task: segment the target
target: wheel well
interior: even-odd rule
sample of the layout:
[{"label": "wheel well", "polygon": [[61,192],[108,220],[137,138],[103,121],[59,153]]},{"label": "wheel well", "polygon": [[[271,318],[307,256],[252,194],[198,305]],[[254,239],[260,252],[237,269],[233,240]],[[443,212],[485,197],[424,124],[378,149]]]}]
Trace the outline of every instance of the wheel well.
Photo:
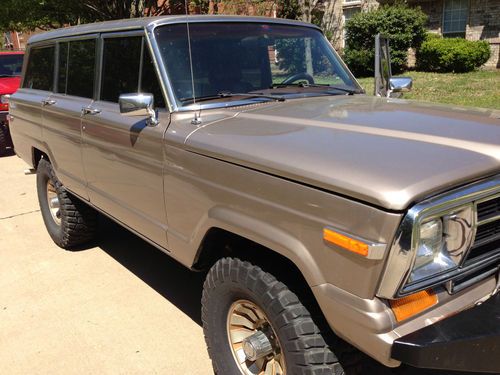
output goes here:
[{"label": "wheel well", "polygon": [[343,366],[354,367],[363,360],[371,361],[368,357],[360,352],[350,344],[337,336],[330,327],[309,285],[296,265],[289,259],[273,250],[259,244],[253,241],[220,228],[211,228],[206,234],[199,249],[197,260],[193,266],[194,269],[205,272],[222,257],[234,257],[251,263],[270,273],[287,286],[290,290],[296,294],[303,305],[307,308],[315,323],[321,331],[326,342],[335,352]]},{"label": "wheel well", "polygon": [[34,169],[37,169],[38,164],[41,159],[43,158],[50,161],[50,160],[46,153],[43,152],[36,148],[33,148],[32,154],[33,156],[33,165]]},{"label": "wheel well", "polygon": [[315,298],[310,287],[299,269],[291,260],[273,250],[259,244],[251,240],[219,228],[211,228],[205,236],[200,247],[197,260],[193,266],[194,269],[201,270],[208,270],[215,262],[224,257],[234,257],[251,263],[258,266],[281,281],[299,297],[303,303],[306,302],[310,310],[320,311]]}]

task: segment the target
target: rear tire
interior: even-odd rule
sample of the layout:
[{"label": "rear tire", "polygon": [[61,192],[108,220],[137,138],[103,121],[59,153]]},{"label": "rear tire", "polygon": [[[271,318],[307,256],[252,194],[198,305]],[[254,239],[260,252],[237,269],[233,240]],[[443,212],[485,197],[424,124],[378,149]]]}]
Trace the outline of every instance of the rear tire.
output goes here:
[{"label": "rear tire", "polygon": [[[315,375],[322,374],[337,375],[344,374],[342,367],[323,337],[308,311],[293,292],[288,287],[273,276],[253,264],[234,258],[222,258],[210,270],[204,284],[202,300],[202,319],[204,332],[209,354],[215,371],[219,375],[260,373],[272,361],[283,363],[282,372],[270,372],[274,374]],[[237,362],[236,358],[248,358],[241,348],[246,342],[241,343],[233,337],[234,329],[238,330],[241,323],[235,324],[243,316],[248,317],[247,309],[258,312],[254,314],[261,319],[250,319],[262,326],[255,328],[257,324],[251,325],[254,330],[244,334],[252,336],[254,331],[261,339],[264,332],[267,338],[268,343],[272,343],[272,352],[254,361],[245,360]],[[241,307],[234,317],[235,305]],[[245,325],[249,326],[247,318]],[[252,371],[247,369],[254,367]]]},{"label": "rear tire", "polygon": [[42,158],[38,164],[37,171],[37,189],[40,208],[43,219],[49,234],[55,243],[60,247],[66,249],[70,249],[94,239],[97,228],[97,215],[96,211],[80,200],[71,194],[65,189],[57,178],[51,164],[47,160]]}]

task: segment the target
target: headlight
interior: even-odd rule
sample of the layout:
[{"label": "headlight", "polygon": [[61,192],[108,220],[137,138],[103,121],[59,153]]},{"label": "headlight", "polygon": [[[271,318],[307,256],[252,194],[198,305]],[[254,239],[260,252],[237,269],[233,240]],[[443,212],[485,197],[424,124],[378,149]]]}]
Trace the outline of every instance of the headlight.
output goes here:
[{"label": "headlight", "polygon": [[1,95],[0,98],[0,103],[4,104],[8,104],[9,103],[10,95],[6,94],[5,95]]},{"label": "headlight", "polygon": [[473,237],[473,210],[472,205],[467,205],[445,214],[423,219],[414,232],[415,259],[413,263],[413,267],[407,282],[409,284],[420,281],[424,279],[458,267],[471,244]]}]

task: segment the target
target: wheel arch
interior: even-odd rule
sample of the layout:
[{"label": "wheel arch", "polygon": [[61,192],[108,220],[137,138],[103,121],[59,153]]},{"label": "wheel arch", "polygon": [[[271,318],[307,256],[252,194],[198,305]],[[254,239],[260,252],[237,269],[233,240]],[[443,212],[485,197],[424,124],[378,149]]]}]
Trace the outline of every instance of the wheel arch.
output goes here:
[{"label": "wheel arch", "polygon": [[32,147],[32,164],[34,169],[37,169],[38,165],[38,164],[42,158],[43,158],[49,161],[50,163],[50,159],[46,152],[43,151],[38,148],[34,147]]},{"label": "wheel arch", "polygon": [[203,233],[193,263],[193,269],[206,269],[223,256],[238,256],[244,260],[252,261],[264,269],[268,269],[272,273],[276,273],[269,267],[269,263],[284,265],[287,272],[292,273],[301,279],[310,287],[324,283],[324,278],[318,265],[303,243],[292,234],[286,232],[269,223],[225,207],[215,207],[209,210],[207,223],[204,230],[199,232]]}]

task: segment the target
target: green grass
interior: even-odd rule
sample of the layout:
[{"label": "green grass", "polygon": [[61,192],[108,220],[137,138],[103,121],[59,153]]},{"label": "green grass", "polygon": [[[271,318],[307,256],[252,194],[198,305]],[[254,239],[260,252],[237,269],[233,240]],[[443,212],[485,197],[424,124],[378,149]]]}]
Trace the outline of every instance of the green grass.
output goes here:
[{"label": "green grass", "polygon": [[[449,73],[438,73],[408,72],[402,75],[413,77],[413,88],[411,92],[403,94],[405,99],[414,99],[437,103],[443,103],[487,108],[500,109],[500,71],[479,71],[468,73],[457,74]],[[373,77],[357,79],[369,95],[373,95]]]}]

